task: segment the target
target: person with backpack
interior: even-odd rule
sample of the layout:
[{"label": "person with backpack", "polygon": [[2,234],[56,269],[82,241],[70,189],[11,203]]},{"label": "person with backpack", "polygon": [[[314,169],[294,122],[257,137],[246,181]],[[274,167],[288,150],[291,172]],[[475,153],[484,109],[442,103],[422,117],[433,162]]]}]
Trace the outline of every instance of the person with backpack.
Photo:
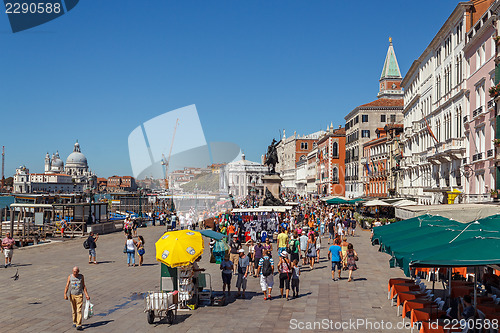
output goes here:
[{"label": "person with backpack", "polygon": [[280,284],[280,288],[281,298],[283,298],[283,290],[285,286],[286,288],[285,294],[287,302],[289,300],[290,282],[291,277],[292,273],[291,274],[292,269],[290,261],[288,258],[288,254],[285,250],[280,253],[280,259],[278,265],[279,276]]},{"label": "person with backpack", "polygon": [[260,274],[260,282],[261,288],[264,294],[264,300],[271,300],[271,293],[274,282],[273,279],[274,268],[274,264],[273,260],[269,255],[269,251],[264,251],[264,257],[259,260],[258,270],[258,274]]},{"label": "person with backpack", "polygon": [[264,247],[262,244],[260,238],[259,240],[258,238],[257,243],[254,247],[254,264],[253,271],[254,277],[257,277],[258,269],[258,265],[260,261],[261,258],[263,258],[264,248]]},{"label": "person with backpack", "polygon": [[84,248],[88,249],[89,251],[89,264],[92,264],[92,258],[94,264],[97,264],[96,257],[96,243],[98,239],[98,234],[93,235],[95,234],[91,231],[87,239],[84,243]]},{"label": "person with backpack", "polygon": [[297,232],[294,232],[293,236],[291,238],[289,244],[290,260],[292,263],[295,259],[296,260],[298,261],[300,258],[300,243],[298,239],[298,235]]}]

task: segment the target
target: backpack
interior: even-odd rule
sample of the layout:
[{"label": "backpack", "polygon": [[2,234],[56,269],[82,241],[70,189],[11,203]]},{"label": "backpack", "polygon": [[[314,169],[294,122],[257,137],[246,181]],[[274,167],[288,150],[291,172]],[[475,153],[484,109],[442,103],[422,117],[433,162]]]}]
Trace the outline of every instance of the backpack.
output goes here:
[{"label": "backpack", "polygon": [[86,239],[83,243],[83,247],[86,249],[90,249],[90,245],[88,241],[88,239]]},{"label": "backpack", "polygon": [[270,258],[264,258],[263,261],[262,271],[262,275],[265,277],[270,276],[272,273],[272,267],[271,263]]},{"label": "backpack", "polygon": [[294,240],[290,250],[291,250],[291,253],[296,253],[297,249],[297,244],[298,240]]}]

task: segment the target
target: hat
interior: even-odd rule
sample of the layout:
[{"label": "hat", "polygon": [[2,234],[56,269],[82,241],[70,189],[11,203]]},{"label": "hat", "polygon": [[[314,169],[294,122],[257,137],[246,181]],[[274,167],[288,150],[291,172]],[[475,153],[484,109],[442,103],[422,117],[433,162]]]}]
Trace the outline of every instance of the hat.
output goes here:
[{"label": "hat", "polygon": [[233,235],[233,238],[237,238],[238,237],[235,233],[235,235]]},{"label": "hat", "polygon": [[244,249],[240,249],[239,248],[238,253],[244,253],[245,252]]},{"label": "hat", "polygon": [[304,231],[303,230],[301,234],[304,234],[305,236],[306,232]]},{"label": "hat", "polygon": [[289,254],[285,251],[282,251],[280,255],[280,256],[285,257]]},{"label": "hat", "polygon": [[257,243],[261,243],[261,239],[257,239]]}]

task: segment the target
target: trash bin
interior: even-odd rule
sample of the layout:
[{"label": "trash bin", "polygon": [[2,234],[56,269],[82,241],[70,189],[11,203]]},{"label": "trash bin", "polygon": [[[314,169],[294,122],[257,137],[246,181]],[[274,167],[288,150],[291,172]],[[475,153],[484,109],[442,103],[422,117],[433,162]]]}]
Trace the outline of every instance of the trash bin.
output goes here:
[{"label": "trash bin", "polygon": [[178,273],[177,268],[172,268],[162,263],[161,264],[161,273],[160,290],[170,292],[168,291],[173,291],[178,290]]}]

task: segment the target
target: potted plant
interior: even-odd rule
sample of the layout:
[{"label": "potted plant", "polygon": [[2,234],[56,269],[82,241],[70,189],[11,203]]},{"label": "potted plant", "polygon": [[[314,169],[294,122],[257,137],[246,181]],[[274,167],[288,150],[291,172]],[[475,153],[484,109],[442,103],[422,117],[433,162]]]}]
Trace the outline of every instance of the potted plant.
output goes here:
[{"label": "potted plant", "polygon": [[500,138],[495,139],[493,141],[495,146],[498,146],[496,147],[500,146]]},{"label": "potted plant", "polygon": [[497,199],[498,197],[498,190],[496,190],[492,189],[491,191],[490,189],[490,194],[493,199]]},{"label": "potted plant", "polygon": [[500,83],[494,86],[489,89],[489,96],[492,98],[494,98],[500,94]]},{"label": "potted plant", "polygon": [[390,196],[394,196],[396,193],[396,189],[392,188],[388,189],[388,192]]}]

